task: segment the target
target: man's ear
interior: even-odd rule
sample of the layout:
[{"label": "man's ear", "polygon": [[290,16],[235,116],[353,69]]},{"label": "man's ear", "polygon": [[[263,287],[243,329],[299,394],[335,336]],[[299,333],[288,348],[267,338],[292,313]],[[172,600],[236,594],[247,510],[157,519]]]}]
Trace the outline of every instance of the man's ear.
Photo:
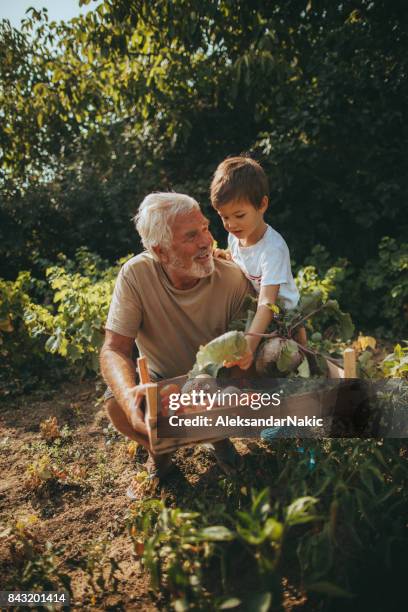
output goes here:
[{"label": "man's ear", "polygon": [[165,264],[168,263],[169,259],[166,250],[164,249],[160,246],[153,246],[152,249],[154,252],[157,258],[160,262]]},{"label": "man's ear", "polygon": [[269,204],[269,202],[268,195],[267,197],[266,195],[262,197],[260,209],[263,214],[267,209]]}]

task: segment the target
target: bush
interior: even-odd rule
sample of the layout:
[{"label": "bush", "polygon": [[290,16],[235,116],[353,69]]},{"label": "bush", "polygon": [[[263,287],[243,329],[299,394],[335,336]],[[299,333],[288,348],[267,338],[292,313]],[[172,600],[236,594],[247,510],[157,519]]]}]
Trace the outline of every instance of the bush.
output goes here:
[{"label": "bush", "polygon": [[30,390],[37,381],[39,376],[50,364],[50,355],[44,351],[44,344],[41,338],[31,334],[24,321],[25,312],[31,303],[31,296],[38,288],[40,283],[31,277],[30,272],[20,272],[15,281],[6,281],[0,278],[0,381],[4,387],[4,394]]},{"label": "bush", "polygon": [[297,285],[307,291],[316,288],[326,292],[339,301],[344,309],[351,313],[353,320],[359,328],[371,332],[380,337],[394,339],[407,335],[408,309],[408,243],[384,236],[378,246],[378,255],[369,259],[362,267],[355,266],[345,259],[335,260],[325,247],[317,245],[305,261],[308,265],[297,272]]},{"label": "bush", "polygon": [[[15,282],[0,280],[1,309],[0,313],[1,353],[3,360],[3,374],[21,372],[30,364],[35,363],[37,372],[43,369],[49,363],[51,355],[60,356],[64,360],[53,360],[54,367],[63,361],[82,375],[88,372],[96,373],[99,369],[98,358],[104,335],[104,324],[106,320],[115,280],[120,266],[128,257],[121,260],[114,266],[106,267],[106,261],[84,249],[79,249],[73,261],[60,254],[60,264],[45,268],[46,283],[32,278],[29,272],[21,272]],[[38,303],[38,296],[42,296],[42,303]]]}]

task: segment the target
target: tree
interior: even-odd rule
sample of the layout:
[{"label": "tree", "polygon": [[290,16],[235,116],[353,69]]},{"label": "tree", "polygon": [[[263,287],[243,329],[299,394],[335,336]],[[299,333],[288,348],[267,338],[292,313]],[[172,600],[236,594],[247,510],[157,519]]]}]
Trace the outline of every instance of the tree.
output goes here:
[{"label": "tree", "polygon": [[[159,2],[113,0],[104,2],[84,16],[59,24],[48,23],[45,13],[32,10],[19,33],[4,23],[1,32],[1,67],[0,96],[6,114],[0,130],[3,161],[1,178],[3,187],[2,218],[6,227],[20,236],[19,251],[34,247],[42,257],[63,250],[70,254],[80,245],[87,245],[112,259],[135,246],[129,218],[144,195],[152,189],[178,189],[195,195],[212,215],[208,202],[208,183],[217,163],[227,155],[249,150],[262,161],[271,179],[270,219],[287,239],[299,263],[317,242],[327,246],[333,256],[345,256],[359,265],[374,254],[384,233],[397,238],[405,232],[404,209],[408,191],[405,163],[406,133],[407,9],[402,2],[368,1],[332,3],[313,1],[298,2],[166,0]],[[16,256],[17,268],[25,260]],[[219,224],[215,232],[223,239]],[[14,244],[8,243],[9,256]]]}]

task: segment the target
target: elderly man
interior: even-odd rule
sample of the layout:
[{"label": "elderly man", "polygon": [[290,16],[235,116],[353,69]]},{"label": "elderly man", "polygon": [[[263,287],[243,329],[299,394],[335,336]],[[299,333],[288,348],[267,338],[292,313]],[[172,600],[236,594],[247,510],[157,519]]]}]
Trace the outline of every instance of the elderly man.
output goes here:
[{"label": "elderly man", "polygon": [[[213,259],[212,250],[213,239],[209,230],[208,220],[204,217],[197,202],[189,196],[175,193],[152,193],[144,199],[135,218],[136,227],[146,251],[129,260],[122,268],[117,279],[106,326],[106,337],[101,353],[101,370],[109,387],[106,396],[106,407],[113,425],[126,436],[142,444],[150,450],[140,397],[135,384],[135,365],[131,357],[135,340],[140,354],[146,357],[152,378],[168,378],[184,374],[192,368],[198,348],[227,330],[229,322],[235,318],[241,307],[245,296],[250,290],[248,282],[234,263],[220,259]],[[153,456],[150,452],[147,468],[151,474],[164,478],[171,465],[169,456]],[[227,440],[214,445],[215,457],[222,468],[233,461],[234,448]]]}]

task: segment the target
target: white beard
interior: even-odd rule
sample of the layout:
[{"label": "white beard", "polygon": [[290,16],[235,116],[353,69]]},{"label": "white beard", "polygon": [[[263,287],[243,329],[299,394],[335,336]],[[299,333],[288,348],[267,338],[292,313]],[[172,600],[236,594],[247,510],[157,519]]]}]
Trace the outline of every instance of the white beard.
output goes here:
[{"label": "white beard", "polygon": [[177,272],[181,270],[187,275],[192,278],[196,278],[198,279],[206,277],[210,275],[214,272],[214,261],[212,255],[208,261],[202,263],[196,260],[193,260],[191,265],[188,269],[183,265],[181,260],[176,256],[175,257],[171,257],[168,263],[168,267],[171,268]]},{"label": "white beard", "polygon": [[211,275],[214,271],[214,261],[212,256],[208,261],[204,263],[200,263],[194,260],[190,270],[193,277],[202,278]]}]

